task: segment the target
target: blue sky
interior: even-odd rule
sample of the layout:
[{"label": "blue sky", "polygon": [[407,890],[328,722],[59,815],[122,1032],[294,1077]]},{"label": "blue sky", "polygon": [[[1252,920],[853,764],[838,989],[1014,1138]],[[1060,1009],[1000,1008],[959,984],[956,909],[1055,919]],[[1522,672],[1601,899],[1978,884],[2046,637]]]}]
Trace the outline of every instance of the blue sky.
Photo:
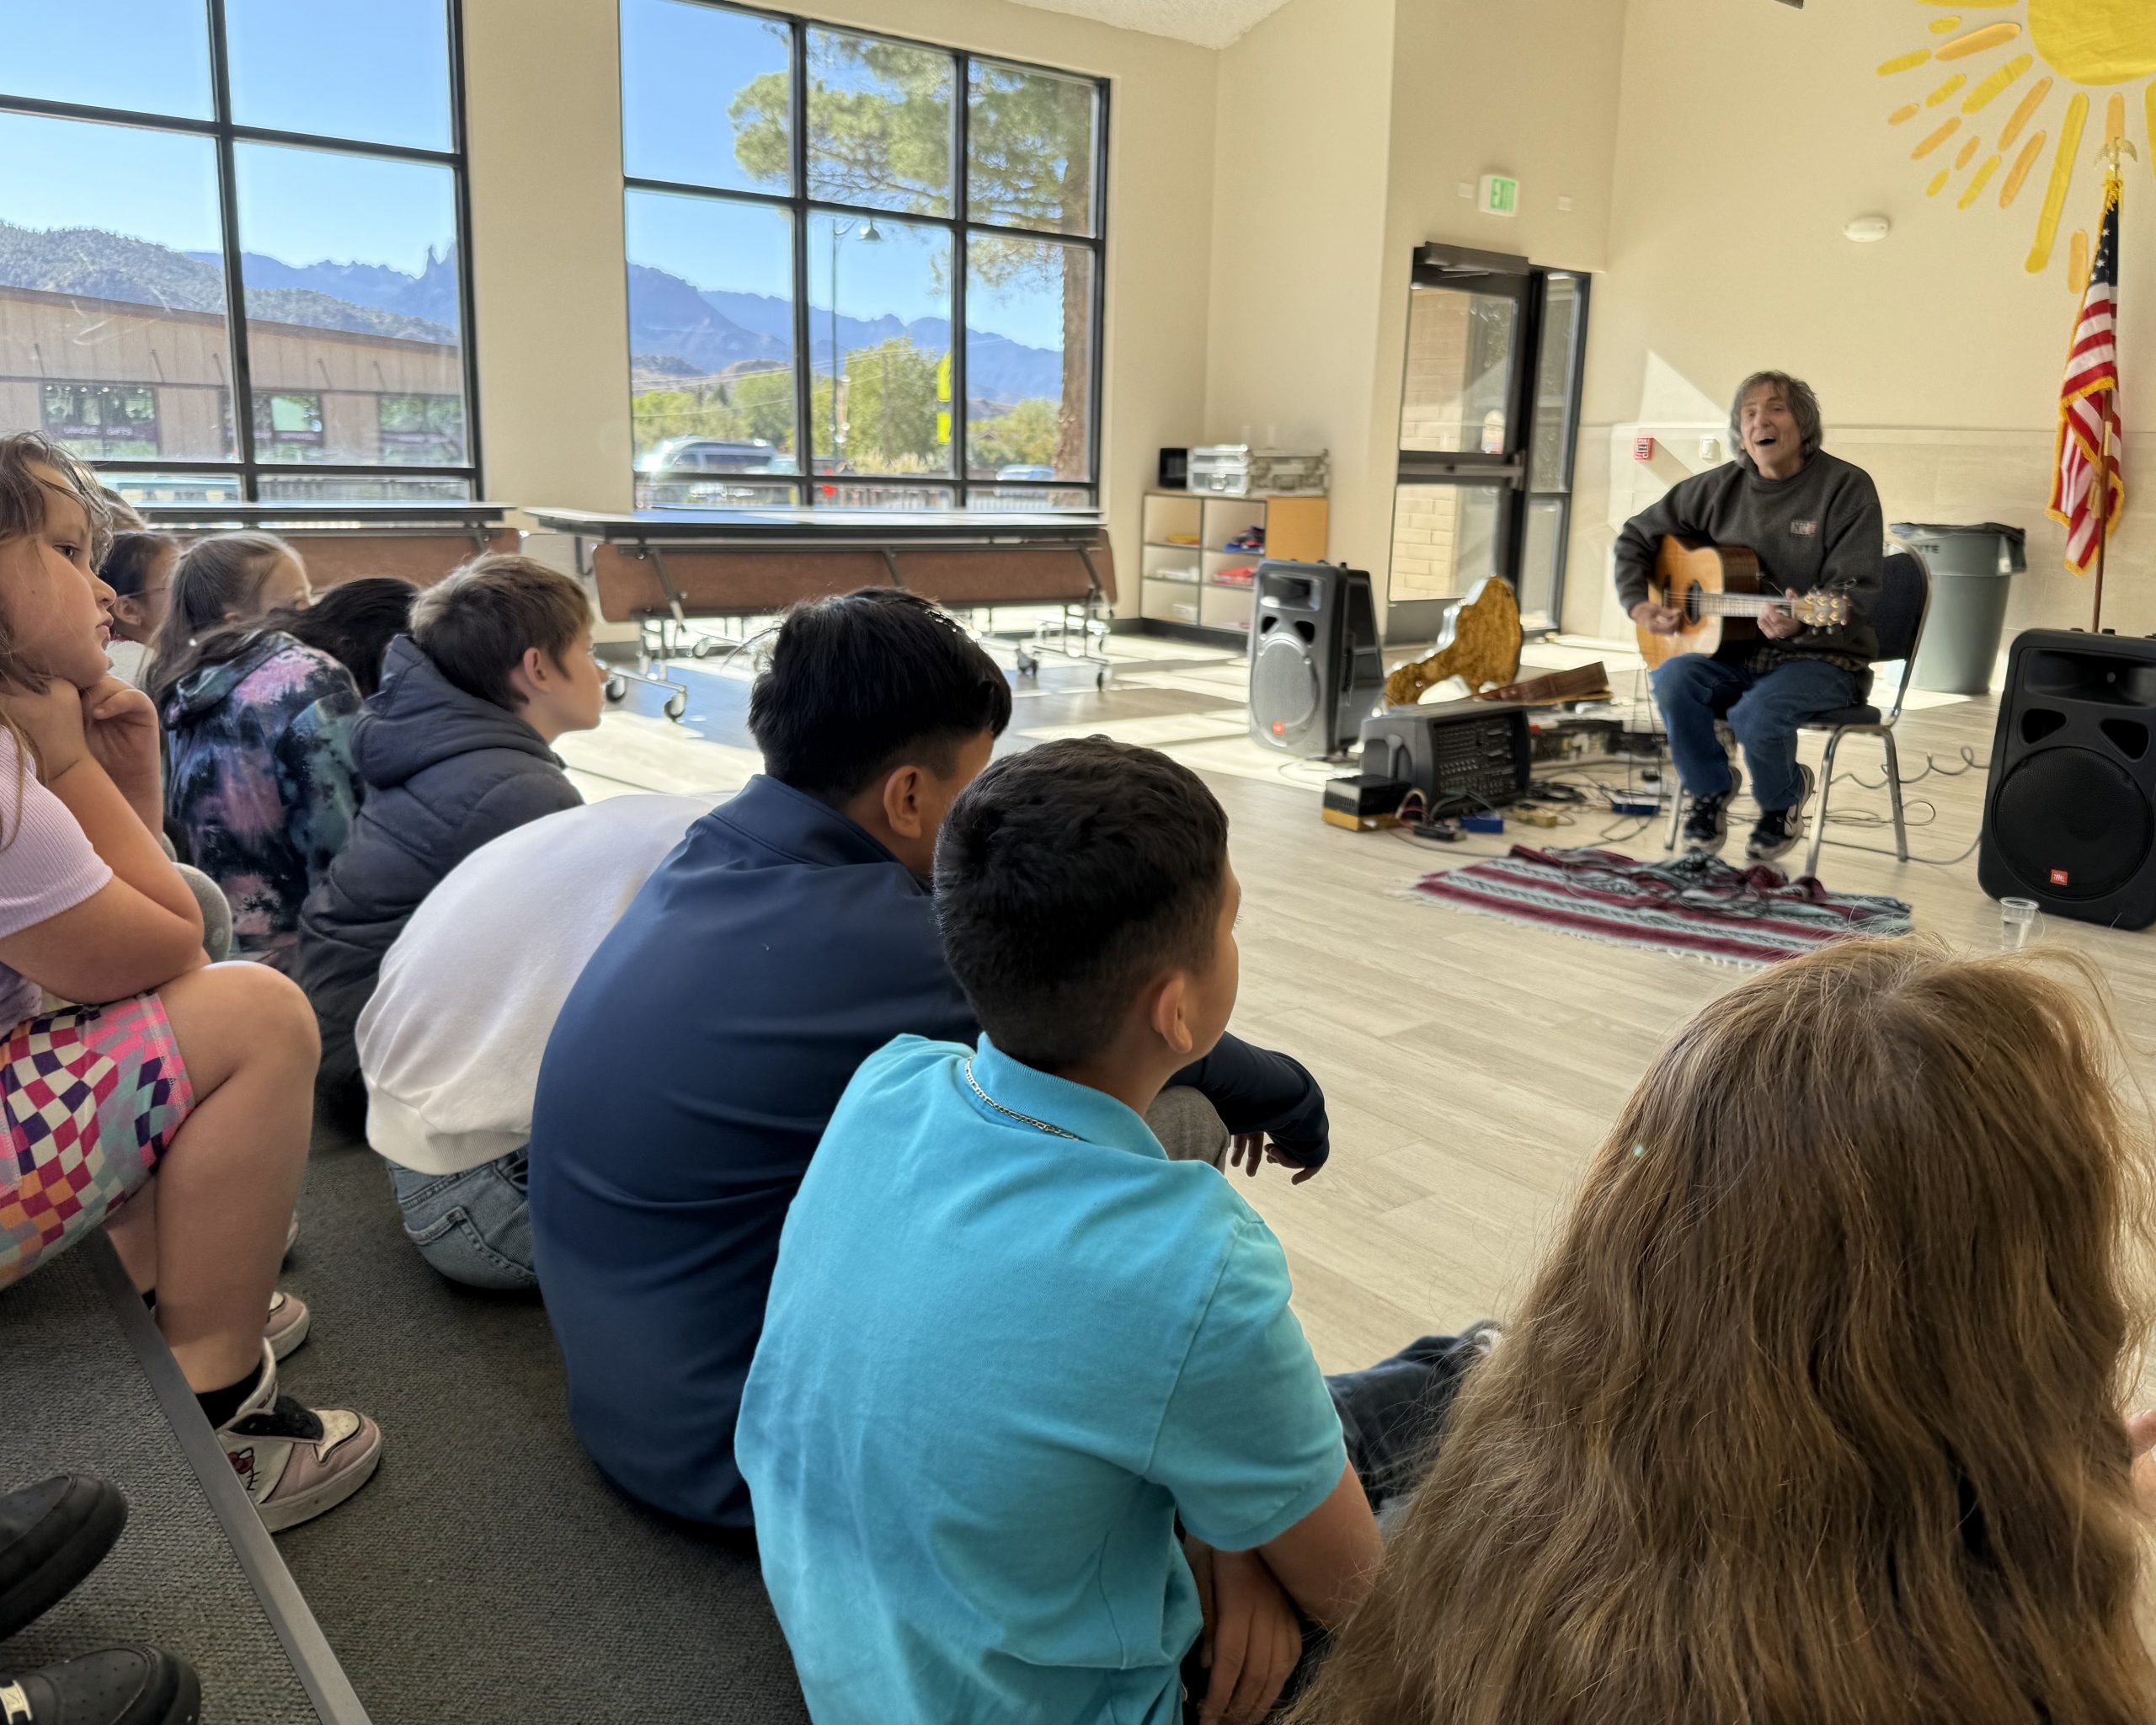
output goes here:
[{"label": "blue sky", "polygon": [[[443,0],[226,0],[236,118],[261,126],[438,149],[451,142]],[[220,248],[211,147],[203,139],[150,130],[0,115],[0,160],[42,168],[0,180],[0,220],[37,228],[91,226],[192,252]],[[784,190],[753,182],[737,161],[728,104],[749,78],[786,67],[786,33],[763,20],[671,0],[624,0],[625,158],[628,172],[734,190]],[[382,264],[414,274],[453,240],[453,202],[446,170],[334,152],[243,144],[238,154],[242,246],[298,266],[324,260]],[[211,113],[206,12],[201,0],[0,0],[0,83],[8,93],[197,118]],[[707,286],[787,296],[785,213],[701,200],[631,198],[629,256]],[[946,234],[894,219],[878,222],[883,244],[841,240],[838,309],[850,316],[948,316]],[[1059,346],[1062,316],[1055,296],[1038,286],[994,295],[974,285],[970,321],[1034,346]],[[809,231],[811,301],[829,306],[830,217],[815,216]]]}]

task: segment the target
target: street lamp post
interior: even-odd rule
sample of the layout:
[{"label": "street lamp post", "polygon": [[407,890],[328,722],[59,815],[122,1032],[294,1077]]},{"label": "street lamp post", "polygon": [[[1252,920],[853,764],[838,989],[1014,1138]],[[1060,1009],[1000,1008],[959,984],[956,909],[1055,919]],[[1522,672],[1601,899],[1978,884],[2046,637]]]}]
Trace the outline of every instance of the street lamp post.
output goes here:
[{"label": "street lamp post", "polygon": [[[841,453],[839,400],[841,360],[838,326],[839,322],[837,264],[840,239],[855,232],[856,224],[851,221],[842,222],[832,221],[830,277],[830,318],[832,373],[831,445],[834,473],[838,470]],[[864,243],[879,243],[883,239],[872,216],[860,224],[859,239]]]}]

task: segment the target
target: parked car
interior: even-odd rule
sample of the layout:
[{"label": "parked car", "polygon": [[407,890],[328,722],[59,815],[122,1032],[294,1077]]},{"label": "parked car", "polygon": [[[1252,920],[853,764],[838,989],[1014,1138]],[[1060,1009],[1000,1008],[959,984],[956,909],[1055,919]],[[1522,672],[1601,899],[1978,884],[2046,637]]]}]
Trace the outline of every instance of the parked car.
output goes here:
[{"label": "parked car", "polygon": [[702,473],[761,473],[771,472],[775,447],[765,441],[733,441],[692,436],[665,439],[635,461],[635,471],[646,475]]}]

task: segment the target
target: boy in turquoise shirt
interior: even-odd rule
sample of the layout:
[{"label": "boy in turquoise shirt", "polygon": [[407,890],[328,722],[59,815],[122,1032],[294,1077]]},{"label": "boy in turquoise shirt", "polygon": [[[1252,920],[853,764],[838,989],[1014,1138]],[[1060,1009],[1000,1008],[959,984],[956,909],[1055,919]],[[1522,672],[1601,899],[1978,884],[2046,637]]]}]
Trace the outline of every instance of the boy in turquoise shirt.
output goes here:
[{"label": "boy in turquoise shirt", "polygon": [[1285,1258],[1267,1226],[1211,1166],[1169,1162],[1143,1117],[1166,1081],[1218,1040],[1235,1001],[1237,885],[1228,865],[1225,814],[1194,776],[1156,753],[1093,739],[1050,744],[992,765],[953,808],[937,852],[937,905],[948,958],[984,1028],[979,1049],[900,1037],[862,1065],[833,1116],[786,1224],[761,1340],[744,1394],[737,1452],[755,1506],[764,1573],[818,1725],[1172,1724],[1182,1716],[1186,1654],[1209,1721],[1262,1718],[1301,1658],[1305,1625],[1334,1625],[1360,1599],[1380,1553],[1372,1501],[1404,1485],[1479,1337],[1428,1339],[1382,1366],[1327,1386],[1290,1311]]}]

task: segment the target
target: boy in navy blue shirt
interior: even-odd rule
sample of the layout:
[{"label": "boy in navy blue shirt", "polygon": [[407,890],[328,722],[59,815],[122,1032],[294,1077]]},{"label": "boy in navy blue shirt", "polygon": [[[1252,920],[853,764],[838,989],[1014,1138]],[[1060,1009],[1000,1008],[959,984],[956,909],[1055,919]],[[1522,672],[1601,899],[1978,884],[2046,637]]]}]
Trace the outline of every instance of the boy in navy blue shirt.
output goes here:
[{"label": "boy in navy blue shirt", "polygon": [[[591,958],[562,1007],[542,1063],[529,1150],[530,1212],[538,1276],[568,1372],[570,1415],[580,1439],[611,1481],[644,1503],[693,1522],[745,1529],[752,1509],[732,1450],[739,1393],[755,1351],[787,1206],[846,1083],[862,1060],[901,1033],[971,1043],[979,1029],[938,941],[927,880],[944,813],[989,758],[1013,710],[1006,676],[952,617],[916,595],[883,588],[807,603],[789,613],[750,698],[749,720],[766,771],[687,831]],[[1189,1151],[1223,1158],[1232,1130],[1256,1172],[1265,1143],[1306,1171],[1326,1159],[1328,1135],[1322,1090],[1299,1063],[1226,1036],[1166,1101],[1209,1126],[1212,1142]]]},{"label": "boy in navy blue shirt", "polygon": [[1183,1715],[1187,1653],[1206,1721],[1257,1721],[1272,1706],[1303,1655],[1305,1624],[1337,1625],[1366,1591],[1380,1553],[1372,1500],[1403,1487],[1482,1335],[1428,1338],[1380,1367],[1327,1384],[1291,1311],[1285,1258],[1266,1224],[1211,1167],[1169,1160],[1145,1118],[1165,1084],[1219,1041],[1236,998],[1238,885],[1228,865],[1225,814],[1196,777],[1158,753],[1095,739],[1050,744],[990,766],[947,816],[937,849],[935,900],[948,959],[980,1022],[979,1047],[902,1036],[867,1060],[848,1087],[792,1204],[735,1446],[754,1502],[764,1573],[818,1725],[1077,1725],[1105,1720],[1171,1725]]}]

